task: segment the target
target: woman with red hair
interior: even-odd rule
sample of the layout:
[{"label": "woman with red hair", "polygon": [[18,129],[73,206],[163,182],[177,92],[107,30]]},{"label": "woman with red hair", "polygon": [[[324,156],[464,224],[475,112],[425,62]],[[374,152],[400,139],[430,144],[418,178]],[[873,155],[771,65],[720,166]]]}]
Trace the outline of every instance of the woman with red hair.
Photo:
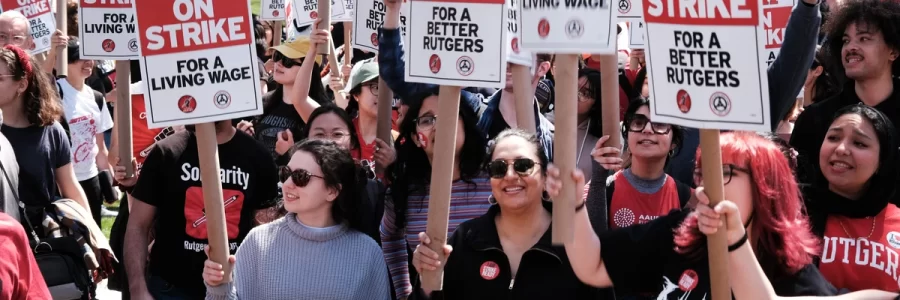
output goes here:
[{"label": "woman with red hair", "polygon": [[[721,135],[723,180],[726,199],[730,199],[746,217],[740,221],[750,232],[748,240],[745,236],[729,245],[731,251],[748,242],[758,252],[756,256],[769,280],[776,283],[775,290],[779,295],[788,296],[833,295],[836,291],[818,272],[812,262],[821,249],[818,241],[810,231],[809,221],[803,216],[803,208],[798,187],[787,159],[778,145],[765,137],[749,132],[734,132]],[[593,231],[586,209],[575,213],[574,239],[565,245],[568,257],[578,278],[587,284],[597,287],[615,287],[618,293],[630,294],[657,293],[657,299],[709,299],[710,290],[705,236],[698,229],[697,215],[690,210],[676,210],[651,222],[608,232],[599,237]],[[559,170],[552,166],[548,171],[547,190],[552,197],[558,196],[560,187]],[[577,186],[583,186],[584,176],[577,170],[571,174]],[[694,178],[702,187],[703,177],[698,164]],[[572,201],[580,206],[580,201]]]}]

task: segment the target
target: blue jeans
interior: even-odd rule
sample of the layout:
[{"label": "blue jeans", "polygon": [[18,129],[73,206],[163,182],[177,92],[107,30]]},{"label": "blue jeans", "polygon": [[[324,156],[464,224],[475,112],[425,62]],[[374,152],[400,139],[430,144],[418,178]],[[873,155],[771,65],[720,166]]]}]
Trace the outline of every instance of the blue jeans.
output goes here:
[{"label": "blue jeans", "polygon": [[156,276],[150,275],[148,281],[148,290],[155,300],[177,300],[192,299],[188,294],[161,278]]}]

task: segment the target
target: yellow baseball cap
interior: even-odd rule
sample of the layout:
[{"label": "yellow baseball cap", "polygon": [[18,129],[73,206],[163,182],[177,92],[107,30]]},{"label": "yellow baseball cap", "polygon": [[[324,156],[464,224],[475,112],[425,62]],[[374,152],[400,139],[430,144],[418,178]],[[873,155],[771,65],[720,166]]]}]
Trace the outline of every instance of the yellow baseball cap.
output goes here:
[{"label": "yellow baseball cap", "polygon": [[[304,58],[310,49],[311,43],[309,38],[303,37],[291,41],[287,41],[275,47],[269,48],[279,52],[283,55],[289,58],[293,59],[297,59]],[[316,56],[316,63],[321,63],[321,56]]]}]

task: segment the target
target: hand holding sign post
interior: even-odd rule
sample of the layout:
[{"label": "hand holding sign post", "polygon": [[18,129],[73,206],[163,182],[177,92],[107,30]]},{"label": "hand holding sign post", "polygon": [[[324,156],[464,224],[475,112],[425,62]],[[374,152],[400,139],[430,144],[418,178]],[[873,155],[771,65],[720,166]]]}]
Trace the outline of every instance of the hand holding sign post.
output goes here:
[{"label": "hand holding sign post", "polygon": [[142,56],[141,63],[144,81],[148,128],[192,124],[196,124],[205,209],[210,247],[210,259],[225,266],[225,279],[230,280],[231,267],[227,262],[229,251],[225,225],[224,210],[218,161],[215,122],[261,114],[262,106],[259,88],[259,74],[253,38],[249,2],[241,0],[134,0]]}]

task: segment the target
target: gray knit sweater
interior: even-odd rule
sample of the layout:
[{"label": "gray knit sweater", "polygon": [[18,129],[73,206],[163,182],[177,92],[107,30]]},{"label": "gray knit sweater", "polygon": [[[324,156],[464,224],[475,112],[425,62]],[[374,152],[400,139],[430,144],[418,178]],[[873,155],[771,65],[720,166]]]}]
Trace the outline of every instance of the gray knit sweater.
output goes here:
[{"label": "gray knit sweater", "polygon": [[307,227],[298,221],[295,214],[291,213],[279,220],[252,229],[237,251],[233,282],[215,287],[207,287],[207,299],[267,299],[354,300],[390,299],[388,272],[382,251],[375,241],[364,234],[348,228],[345,224],[324,228]]}]

